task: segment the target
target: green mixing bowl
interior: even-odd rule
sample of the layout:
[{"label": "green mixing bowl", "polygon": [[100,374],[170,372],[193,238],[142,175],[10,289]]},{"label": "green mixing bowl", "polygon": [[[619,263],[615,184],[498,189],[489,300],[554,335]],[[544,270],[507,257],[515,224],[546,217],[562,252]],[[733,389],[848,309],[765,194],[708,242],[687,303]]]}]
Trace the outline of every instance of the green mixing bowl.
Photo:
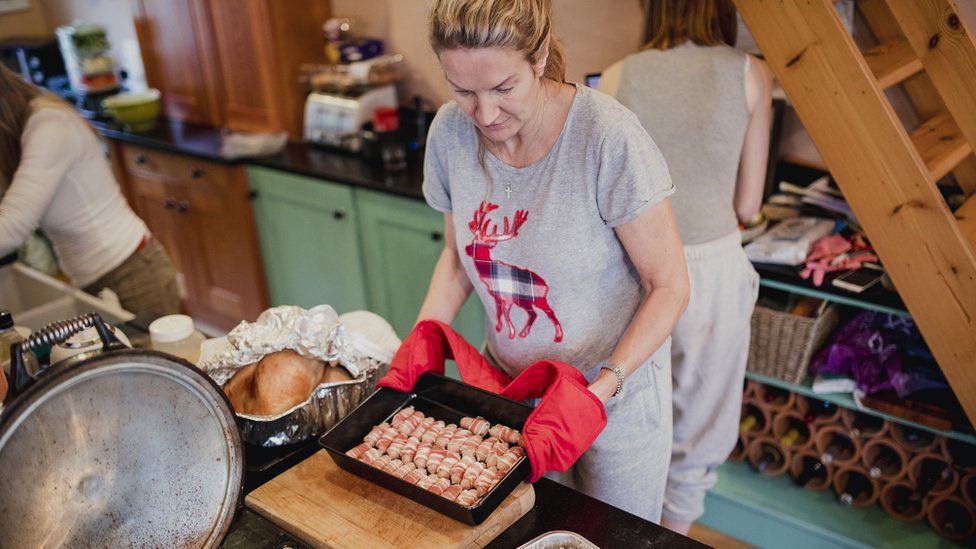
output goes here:
[{"label": "green mixing bowl", "polygon": [[117,94],[104,99],[102,105],[105,111],[109,114],[128,131],[135,132],[143,132],[155,128],[157,119],[161,110],[161,93],[156,89],[151,89],[143,92],[129,92]]}]

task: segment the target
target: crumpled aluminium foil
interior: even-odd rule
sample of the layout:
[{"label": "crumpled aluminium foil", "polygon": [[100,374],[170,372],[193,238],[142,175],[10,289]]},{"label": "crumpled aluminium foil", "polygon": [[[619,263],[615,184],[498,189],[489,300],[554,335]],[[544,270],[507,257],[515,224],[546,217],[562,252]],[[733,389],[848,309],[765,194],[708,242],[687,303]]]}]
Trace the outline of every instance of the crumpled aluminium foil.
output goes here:
[{"label": "crumpled aluminium foil", "polygon": [[287,349],[294,350],[303,356],[341,365],[355,378],[349,381],[323,383],[316,388],[307,400],[280,414],[273,416],[255,416],[238,413],[244,441],[264,447],[272,447],[299,442],[324,433],[373,392],[379,378],[385,373],[386,365],[372,358],[355,352],[349,342],[339,318],[333,308],[327,305],[320,305],[308,310],[295,306],[282,306],[271,308],[260,315],[254,323],[242,322],[227,335],[225,341],[216,341],[203,349],[200,366],[221,387],[244,367],[258,361],[268,354]]}]

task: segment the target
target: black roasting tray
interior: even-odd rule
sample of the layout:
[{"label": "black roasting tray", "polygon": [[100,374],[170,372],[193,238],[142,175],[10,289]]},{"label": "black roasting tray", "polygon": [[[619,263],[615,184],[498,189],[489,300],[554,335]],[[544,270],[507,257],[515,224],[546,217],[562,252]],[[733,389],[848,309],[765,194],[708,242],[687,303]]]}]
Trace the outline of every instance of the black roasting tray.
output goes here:
[{"label": "black roasting tray", "polygon": [[366,434],[377,424],[390,420],[395,413],[405,406],[411,405],[426,414],[449,423],[459,423],[460,418],[467,416],[482,416],[492,423],[502,423],[520,431],[533,408],[526,405],[440,375],[425,373],[418,381],[412,393],[403,393],[387,388],[380,388],[319,439],[319,444],[326,450],[339,467],[466,524],[477,525],[483,522],[528,475],[531,468],[528,459],[523,457],[493,489],[472,508],[464,507],[346,455],[346,451],[361,443]]}]

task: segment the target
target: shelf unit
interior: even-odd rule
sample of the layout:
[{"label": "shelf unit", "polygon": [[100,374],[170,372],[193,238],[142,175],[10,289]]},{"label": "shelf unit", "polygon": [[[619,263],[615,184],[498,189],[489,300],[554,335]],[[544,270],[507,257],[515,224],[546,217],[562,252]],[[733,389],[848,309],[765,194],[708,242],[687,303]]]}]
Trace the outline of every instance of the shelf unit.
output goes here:
[{"label": "shelf unit", "polygon": [[841,507],[832,491],[816,492],[795,486],[788,476],[764,477],[742,462],[727,462],[718,468],[718,484],[707,494],[705,515],[698,521],[706,526],[759,547],[782,547],[787,545],[792,549],[862,548],[884,547],[893,549],[927,547],[959,547],[953,543],[940,537],[924,522],[903,522],[889,516],[877,505],[865,508]]},{"label": "shelf unit", "polygon": [[832,403],[840,407],[854,410],[888,420],[917,429],[922,430],[947,438],[958,440],[969,444],[976,445],[976,435],[957,431],[945,431],[937,429],[877,410],[869,408],[859,408],[851,393],[815,393],[812,389],[813,376],[809,376],[800,384],[795,384],[756,373],[747,371],[746,377],[755,381],[790,391],[805,396]]}]

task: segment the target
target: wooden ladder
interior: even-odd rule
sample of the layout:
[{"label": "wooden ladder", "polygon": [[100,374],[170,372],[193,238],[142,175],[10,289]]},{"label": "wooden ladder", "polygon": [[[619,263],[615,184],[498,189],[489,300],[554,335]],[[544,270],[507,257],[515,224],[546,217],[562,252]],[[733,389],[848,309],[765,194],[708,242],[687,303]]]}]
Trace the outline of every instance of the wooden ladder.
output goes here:
[{"label": "wooden ladder", "polygon": [[[856,6],[880,45],[861,52],[835,10],[832,0],[733,0],[880,257],[970,420],[976,425],[976,194],[976,156],[976,44],[957,13],[954,0],[857,0]],[[923,123],[909,134],[889,102],[885,90],[901,83]],[[951,171],[969,198],[954,214],[948,209],[936,182]]]}]

